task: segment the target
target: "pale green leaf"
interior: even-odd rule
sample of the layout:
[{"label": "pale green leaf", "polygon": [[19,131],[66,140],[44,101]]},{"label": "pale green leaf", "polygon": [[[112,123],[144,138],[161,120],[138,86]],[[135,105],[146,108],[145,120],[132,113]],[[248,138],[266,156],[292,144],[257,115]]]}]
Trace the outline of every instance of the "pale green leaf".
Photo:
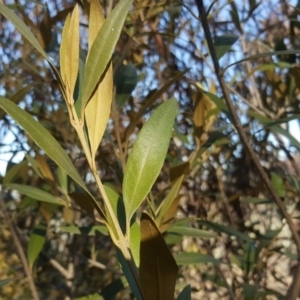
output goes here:
[{"label": "pale green leaf", "polygon": [[44,226],[37,226],[32,230],[34,231],[30,234],[29,241],[27,249],[27,254],[29,266],[32,270],[34,264],[44,245],[46,240],[46,227]]},{"label": "pale green leaf", "polygon": [[134,260],[137,267],[139,267],[140,261],[140,243],[141,239],[140,232],[140,227],[137,222],[133,222],[133,223],[130,228],[130,249]]},{"label": "pale green leaf", "polygon": [[172,99],[160,105],[145,124],[140,132],[129,156],[125,171],[123,185],[123,194],[126,213],[127,224],[128,224],[132,216],[150,191],[163,165],[170,141],[172,133],[172,129],[177,112],[177,103],[175,99]]},{"label": "pale green leaf", "polygon": [[128,12],[132,3],[132,0],[121,0],[109,15],[98,33],[91,48],[89,52],[85,70],[83,82],[82,101],[82,107],[81,111],[83,111],[95,88],[98,83],[101,76],[107,67],[108,64],[111,59],[115,46],[118,40],[124,23]]}]

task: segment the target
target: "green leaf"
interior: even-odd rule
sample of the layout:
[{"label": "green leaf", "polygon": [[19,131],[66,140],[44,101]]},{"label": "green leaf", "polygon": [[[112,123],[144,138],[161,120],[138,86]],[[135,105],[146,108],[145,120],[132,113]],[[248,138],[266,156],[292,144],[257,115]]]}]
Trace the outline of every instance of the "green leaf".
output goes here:
[{"label": "green leaf", "polygon": [[209,255],[205,255],[200,253],[190,252],[184,252],[182,253],[173,255],[178,265],[192,265],[206,263],[220,264],[220,260],[218,260],[213,257]]},{"label": "green leaf", "polygon": [[66,205],[62,200],[54,196],[53,195],[38,188],[33,187],[20,184],[7,184],[6,186],[10,188],[11,189],[16,190],[20,193],[28,196],[38,201],[54,204],[59,205]]},{"label": "green leaf", "polygon": [[241,286],[243,286],[243,291],[244,299],[247,300],[252,300],[256,299],[257,288],[258,290],[257,286],[252,285],[248,283],[245,283]]},{"label": "green leaf", "polygon": [[123,275],[122,277],[116,280],[115,280],[111,283],[103,288],[100,293],[104,298],[102,299],[114,299],[114,298],[118,292],[122,291],[124,289],[128,286],[128,283],[125,277]]},{"label": "green leaf", "polygon": [[238,36],[230,34],[224,34],[226,35],[218,36],[214,39],[214,44],[216,52],[217,58],[220,59],[225,53],[229,51],[232,45],[238,40]]},{"label": "green leaf", "polygon": [[[69,157],[64,150],[52,135],[37,121],[29,114],[20,108],[15,104],[9,100],[1,96],[0,97],[0,106],[22,127],[39,147],[59,166],[80,186],[90,195],[91,195],[77,171]],[[105,219],[105,215],[99,205],[93,197],[91,196],[93,202],[96,209],[103,219]]]},{"label": "green leaf", "polygon": [[219,236],[215,233],[204,230],[202,230],[195,228],[180,226],[175,226],[168,230],[168,233],[176,233],[185,236],[193,237],[198,238],[215,238]]},{"label": "green leaf", "polygon": [[183,290],[180,293],[177,298],[177,300],[192,300],[191,295],[191,287],[192,286],[189,285],[185,286]]},{"label": "green leaf", "polygon": [[[126,221],[125,210],[122,198],[121,197],[116,190],[107,185],[104,185],[104,187],[105,191],[115,215],[117,218],[120,227],[123,233],[125,233],[126,229]],[[113,230],[115,234],[116,238],[118,236],[117,233],[116,227],[110,215],[106,209],[106,211],[107,219],[108,223]]]},{"label": "green leaf", "polygon": [[6,173],[3,179],[2,185],[4,186],[10,183],[17,176],[21,169],[27,165],[27,161],[25,160],[21,162],[12,166]]},{"label": "green leaf", "polygon": [[129,263],[125,258],[120,250],[118,248],[116,249],[117,253],[117,257],[120,264],[122,268],[124,274],[126,278],[133,293],[137,300],[145,300],[147,299],[143,299],[138,283],[132,274],[132,271]]},{"label": "green leaf", "polygon": [[100,233],[104,235],[108,235],[108,232],[106,226],[97,225],[97,226],[85,226],[80,227],[76,226],[61,226],[60,229],[61,231],[73,234],[86,235],[90,236],[94,236],[98,233]]},{"label": "green leaf", "polygon": [[129,224],[130,219],[147,195],[159,174],[160,171],[163,165],[170,141],[172,129],[177,112],[177,103],[175,99],[172,99],[160,105],[143,127],[138,136],[129,157],[125,170],[123,185],[123,194],[126,213],[127,224]]},{"label": "green leaf", "polygon": [[27,254],[29,266],[32,270],[34,264],[44,245],[46,240],[46,227],[44,226],[39,225],[34,228],[32,233],[30,235],[29,241],[27,249]]},{"label": "green leaf", "polygon": [[120,108],[126,103],[134,89],[137,83],[138,79],[137,71],[134,65],[129,63],[129,64],[125,65],[123,64],[117,68],[115,74],[114,79],[116,87],[116,105],[117,103],[118,108]]},{"label": "green leaf", "polygon": [[245,272],[246,275],[248,275],[253,269],[255,265],[257,257],[256,252],[257,249],[254,242],[250,243],[246,242],[244,246],[244,251],[243,256],[242,267]]},{"label": "green leaf", "polygon": [[260,58],[273,56],[275,55],[280,56],[284,55],[283,56],[291,54],[299,54],[299,50],[287,50],[283,51],[278,51],[263,53],[247,57],[243,59],[237,61],[231,64],[230,64],[224,68],[224,71],[228,69],[228,68],[240,63],[251,60],[256,60]]},{"label": "green leaf", "polygon": [[251,238],[244,234],[227,226],[207,221],[199,221],[199,224],[204,225],[216,231],[221,233],[225,233],[229,235],[230,236],[234,236],[237,238],[250,243],[254,243],[254,242]]},{"label": "green leaf", "polygon": [[273,172],[271,172],[271,179],[273,187],[278,195],[279,197],[284,198],[285,196],[285,190],[284,183],[281,177],[277,174]]},{"label": "green leaf", "polygon": [[141,289],[145,300],[172,300],[174,296],[174,293],[178,268],[176,263],[162,236],[151,217],[147,213],[142,213],[140,224],[141,232],[140,259],[140,265],[139,272]]},{"label": "green leaf", "polygon": [[66,153],[60,145],[48,131],[37,121],[29,114],[20,108],[15,104],[9,100],[1,96],[0,97],[0,106],[25,130],[39,147],[54,161],[77,183],[84,189],[88,192],[88,190],[85,185],[70,159]]},{"label": "green leaf", "polygon": [[139,267],[140,261],[140,240],[141,242],[140,228],[139,224],[137,222],[133,222],[133,224],[131,224],[130,231],[130,249],[134,260],[137,267]]},{"label": "green leaf", "polygon": [[251,204],[249,203],[257,205],[262,204],[266,204],[275,205],[273,200],[259,198],[257,197],[248,197],[246,198],[241,200],[241,203],[244,204]]},{"label": "green leaf", "polygon": [[118,40],[124,23],[127,15],[132,3],[132,0],[121,0],[109,15],[102,26],[96,37],[90,50],[88,54],[84,76],[83,82],[82,101],[82,106],[81,111],[83,111],[99,80],[101,76],[105,70],[108,64],[111,59],[115,46]]}]

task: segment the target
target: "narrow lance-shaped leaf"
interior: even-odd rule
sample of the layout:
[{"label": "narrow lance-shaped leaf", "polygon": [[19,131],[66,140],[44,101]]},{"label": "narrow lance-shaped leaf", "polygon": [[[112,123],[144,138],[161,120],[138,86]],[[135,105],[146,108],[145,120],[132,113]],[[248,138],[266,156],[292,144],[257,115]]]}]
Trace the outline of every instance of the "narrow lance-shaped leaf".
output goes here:
[{"label": "narrow lance-shaped leaf", "polygon": [[7,184],[6,186],[14,190],[16,190],[22,194],[26,195],[36,200],[43,202],[55,204],[60,205],[65,205],[65,203],[60,199],[45,191],[41,190],[41,189],[30,186],[19,184]]},{"label": "narrow lance-shaped leaf", "polygon": [[[69,157],[60,145],[56,140],[39,122],[32,118],[32,116],[23,110],[15,104],[9,100],[1,96],[0,97],[0,107],[6,111],[29,135],[38,146],[58,165],[77,183],[89,194],[90,194],[88,190]],[[96,201],[92,197],[92,200],[102,217],[105,218],[104,215]]]},{"label": "narrow lance-shaped leaf", "polygon": [[[105,72],[101,78],[92,97],[88,103],[85,109],[85,115],[92,157],[94,160],[98,148],[103,136],[110,113],[112,99],[113,93],[113,75],[112,66],[110,62]],[[99,30],[103,24],[105,20],[98,0],[92,0],[90,4],[89,34],[89,47],[91,47],[94,41]]]},{"label": "narrow lance-shaped leaf", "polygon": [[126,213],[127,227],[131,218],[149,192],[159,174],[163,164],[168,148],[172,132],[172,129],[177,112],[177,104],[175,99],[172,99],[160,105],[143,127],[138,136],[129,157],[125,171],[123,185],[123,196]]},{"label": "narrow lance-shaped leaf", "polygon": [[141,225],[140,223],[141,233],[140,258],[140,266],[139,270],[141,287],[144,298],[144,300],[173,300],[178,267],[169,249],[154,222],[148,214],[143,213],[141,219]]},{"label": "narrow lance-shaped leaf", "polygon": [[101,76],[106,69],[108,64],[111,59],[115,46],[118,40],[124,23],[128,12],[132,3],[132,0],[121,0],[109,15],[98,33],[91,48],[89,52],[85,70],[83,82],[82,103],[81,111],[83,111]]}]

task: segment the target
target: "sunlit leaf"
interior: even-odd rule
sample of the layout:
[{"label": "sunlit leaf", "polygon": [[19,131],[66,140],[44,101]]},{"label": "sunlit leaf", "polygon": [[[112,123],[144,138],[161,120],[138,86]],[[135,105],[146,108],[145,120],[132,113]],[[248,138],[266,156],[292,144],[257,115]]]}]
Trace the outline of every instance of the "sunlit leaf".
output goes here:
[{"label": "sunlit leaf", "polygon": [[140,258],[140,266],[139,271],[141,288],[145,300],[173,300],[178,267],[163,238],[155,224],[155,223],[147,213],[143,213],[140,221],[141,235]]},{"label": "sunlit leaf", "polygon": [[34,228],[32,233],[30,235],[27,250],[27,254],[29,266],[32,269],[35,262],[38,256],[42,250],[46,240],[46,227],[44,226],[39,225]]},{"label": "sunlit leaf", "polygon": [[84,74],[83,84],[82,99],[82,107],[81,111],[84,109],[93,92],[108,64],[111,59],[115,46],[118,40],[124,23],[128,12],[132,3],[132,0],[121,0],[109,15],[98,33],[90,50],[88,54],[88,57]]},{"label": "sunlit leaf", "polygon": [[70,17],[67,18],[63,32],[60,52],[61,64],[61,72],[63,80],[67,88],[69,97],[73,97],[73,94],[78,74],[79,60],[79,12],[78,5],[75,5],[74,9]]},{"label": "sunlit leaf", "polygon": [[[113,94],[113,74],[112,65],[113,64],[109,63],[106,69],[101,77],[100,81],[96,87],[95,91],[92,96],[85,109],[85,117],[88,131],[89,141],[91,149],[92,159],[94,159],[98,148],[103,136],[110,113]],[[96,37],[98,32],[102,26],[105,20],[99,1],[93,0],[90,4],[89,34],[89,47],[91,47]]]},{"label": "sunlit leaf", "polygon": [[138,208],[149,192],[157,177],[163,165],[170,141],[172,129],[177,112],[177,103],[175,99],[172,99],[160,105],[145,124],[140,132],[129,156],[125,171],[123,185],[123,194],[126,213],[127,225],[137,208]]},{"label": "sunlit leaf", "polygon": [[133,223],[130,228],[130,249],[134,260],[137,267],[139,267],[140,261],[140,244],[141,238],[140,231],[140,227],[137,222],[133,222]]}]

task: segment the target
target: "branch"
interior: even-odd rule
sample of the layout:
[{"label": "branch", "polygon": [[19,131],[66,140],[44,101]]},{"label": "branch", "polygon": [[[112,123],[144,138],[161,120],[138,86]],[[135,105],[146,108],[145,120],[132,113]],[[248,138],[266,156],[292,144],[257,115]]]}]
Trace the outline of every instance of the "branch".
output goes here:
[{"label": "branch", "polygon": [[224,72],[220,67],[210,30],[208,25],[207,14],[204,7],[203,0],[195,0],[199,13],[204,32],[213,63],[216,75],[224,98],[232,117],[233,123],[239,135],[241,141],[247,151],[257,170],[264,184],[286,221],[289,227],[297,249],[298,259],[298,265],[295,272],[292,283],[287,292],[286,298],[290,300],[296,300],[300,291],[300,238],[290,215],[288,214],[284,204],[278,196],[274,189],[270,180],[267,174],[261,165],[257,156],[250,144],[247,136],[244,130],[231,100],[230,95],[223,76]]},{"label": "branch", "polygon": [[26,257],[21,244],[14,225],[9,216],[7,212],[4,200],[2,197],[2,193],[0,193],[0,208],[4,216],[5,221],[9,228],[12,237],[23,266],[23,268],[27,277],[32,295],[33,300],[38,300],[40,299],[35,285],[34,282],[31,271],[28,264]]}]

